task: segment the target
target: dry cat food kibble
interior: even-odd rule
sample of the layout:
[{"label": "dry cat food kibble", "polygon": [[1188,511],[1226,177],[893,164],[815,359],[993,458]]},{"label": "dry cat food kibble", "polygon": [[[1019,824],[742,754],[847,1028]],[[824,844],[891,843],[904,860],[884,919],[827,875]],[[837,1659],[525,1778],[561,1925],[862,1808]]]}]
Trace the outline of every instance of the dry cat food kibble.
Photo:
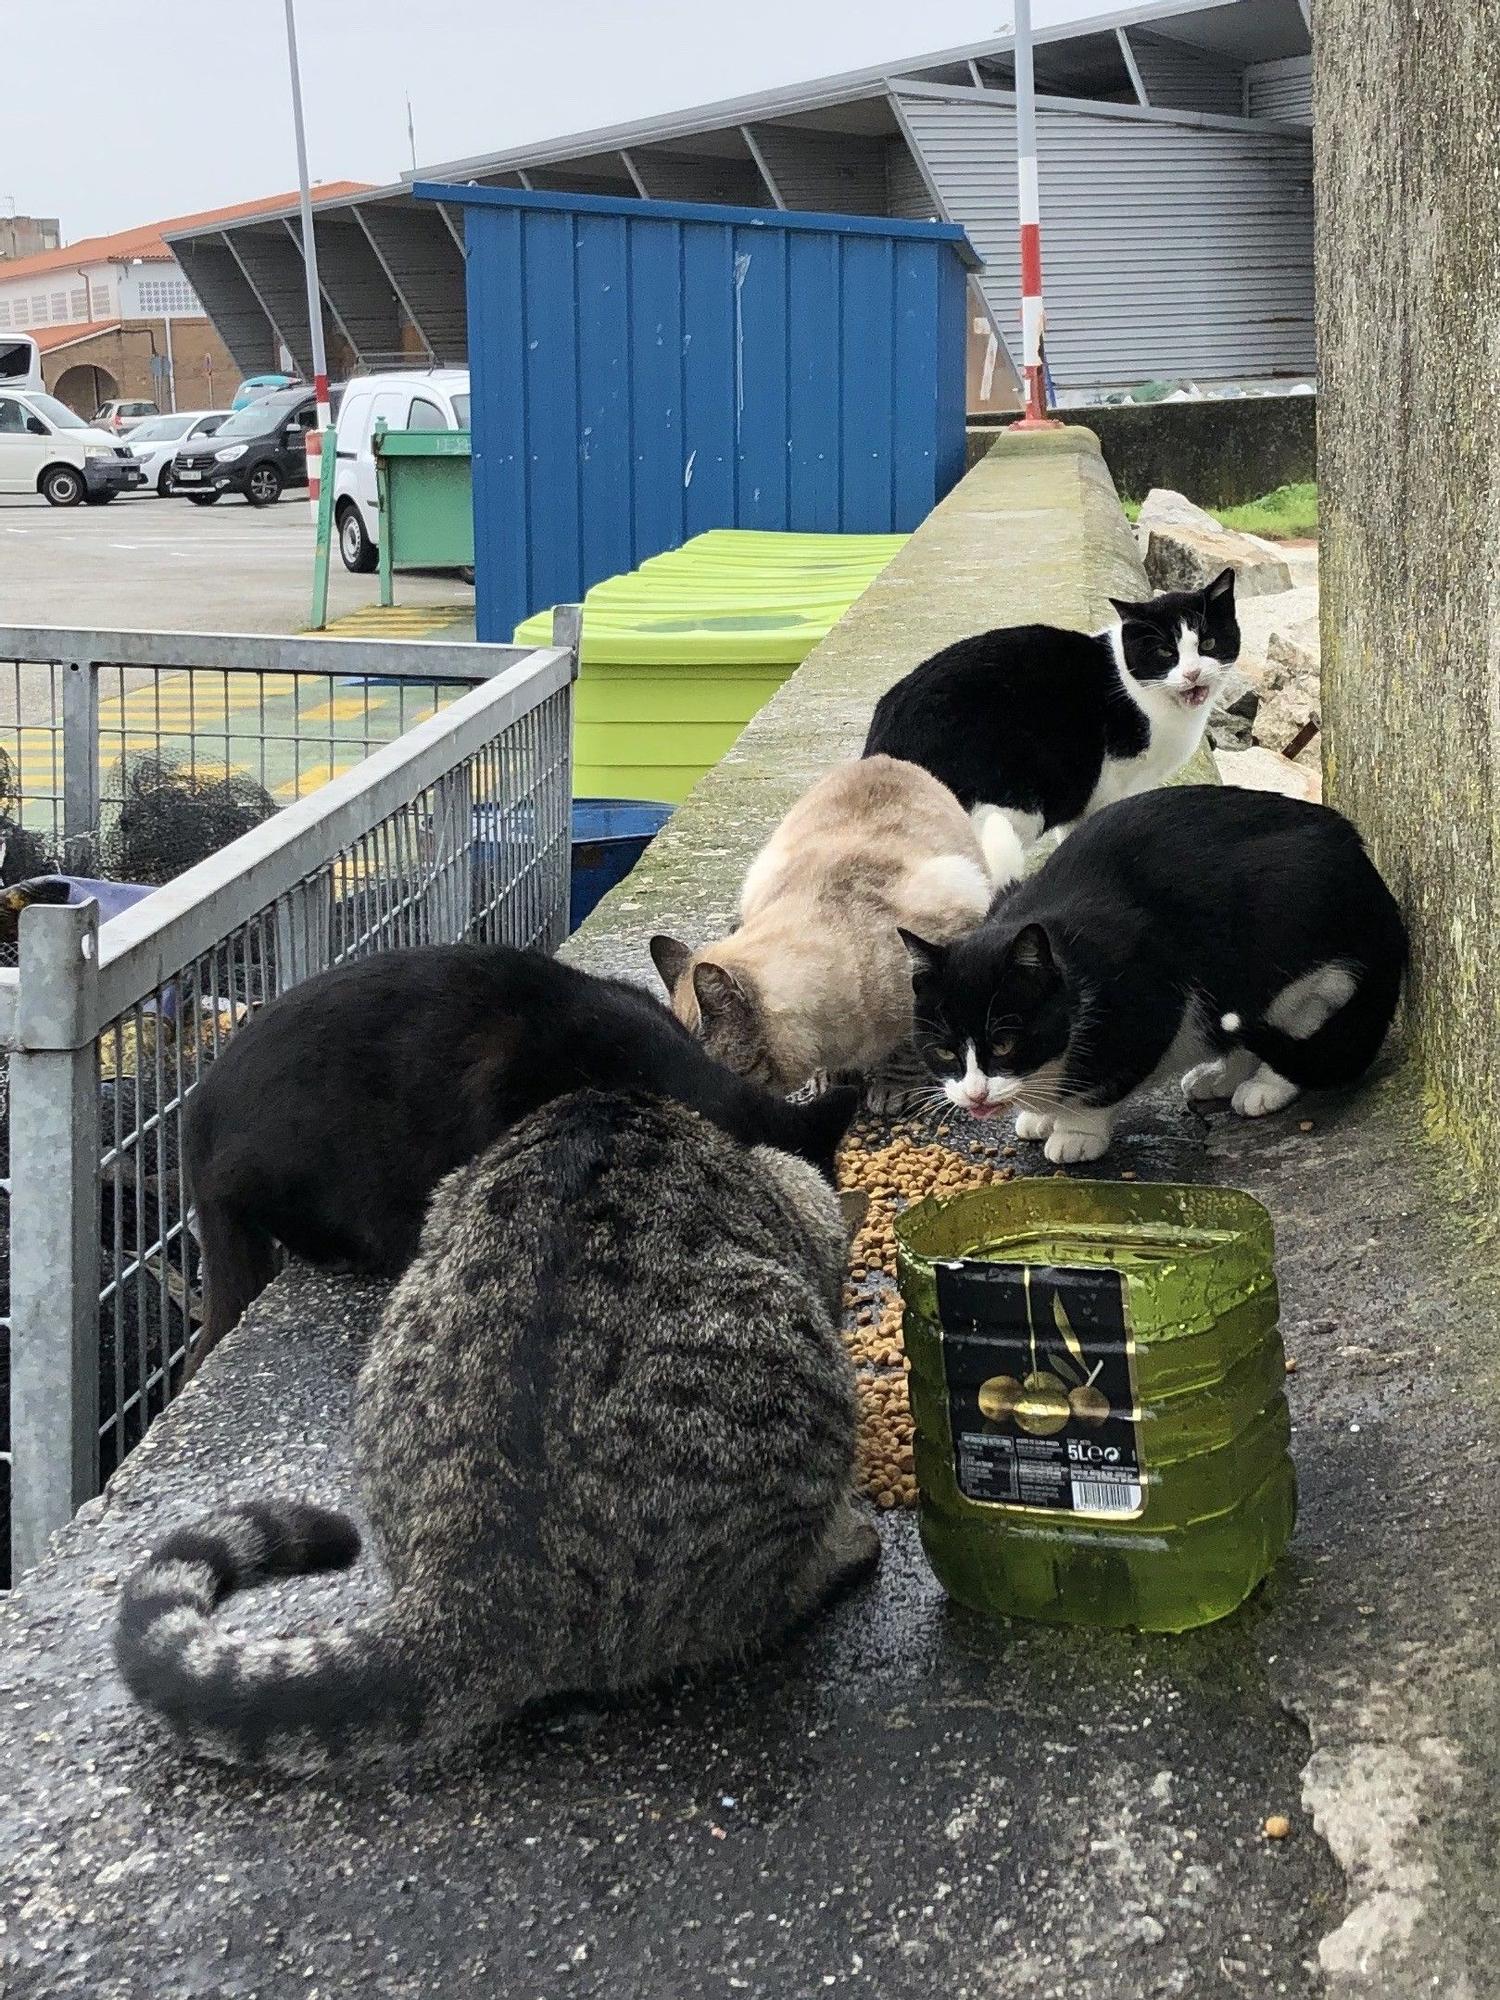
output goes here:
[{"label": "dry cat food kibble", "polygon": [[931,1195],[945,1196],[1013,1177],[1013,1168],[994,1166],[995,1144],[983,1146],[984,1159],[969,1159],[941,1143],[926,1143],[898,1131],[884,1145],[868,1146],[869,1131],[857,1129],[840,1160],[840,1187],[864,1190],[870,1196],[868,1213],[850,1248],[850,1278],[845,1289],[844,1341],[859,1374],[860,1423],[857,1470],[858,1488],[881,1508],[916,1506],[917,1492],[912,1453],[913,1426],[907,1399],[901,1301],[895,1287],[895,1217],[913,1202]]}]

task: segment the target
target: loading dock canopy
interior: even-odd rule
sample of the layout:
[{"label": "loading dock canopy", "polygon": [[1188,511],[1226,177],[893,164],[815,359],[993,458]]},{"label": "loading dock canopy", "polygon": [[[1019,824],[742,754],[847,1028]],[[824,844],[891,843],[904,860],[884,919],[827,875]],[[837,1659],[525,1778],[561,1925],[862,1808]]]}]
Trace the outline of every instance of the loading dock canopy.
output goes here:
[{"label": "loading dock canopy", "polygon": [[[1129,384],[1153,373],[1222,380],[1312,373],[1311,53],[1307,0],[1219,0],[1185,9],[1179,0],[1146,1],[1078,28],[1040,31],[1035,59],[1046,266],[1049,364],[1060,388]],[[1019,350],[1012,45],[1005,37],[644,121],[423,169],[421,180],[577,194],[951,222],[964,228],[985,263],[973,286],[975,309],[998,330],[1003,369]],[[455,225],[446,207],[413,199],[411,175],[391,187],[315,206],[321,285],[335,366],[373,368],[399,361],[450,364],[467,360],[464,265]],[[305,374],[312,365],[296,208],[168,239],[237,362],[249,373],[270,366],[283,343]]]}]

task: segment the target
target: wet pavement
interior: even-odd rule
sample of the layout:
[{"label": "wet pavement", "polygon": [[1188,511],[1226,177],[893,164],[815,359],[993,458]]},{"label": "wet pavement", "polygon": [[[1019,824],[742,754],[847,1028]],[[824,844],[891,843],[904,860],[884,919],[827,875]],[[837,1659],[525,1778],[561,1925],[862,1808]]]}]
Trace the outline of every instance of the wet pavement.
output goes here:
[{"label": "wet pavement", "polygon": [[[347,1504],[346,1403],[380,1286],[297,1270],[279,1282],[0,1618],[3,1764],[11,1777],[0,1964],[18,1996],[411,1994],[762,1995],[1134,1996],[1492,1991],[1483,1984],[1409,1982],[1399,1959],[1433,1921],[1456,1982],[1495,1912],[1481,1866],[1493,1796],[1465,1764],[1494,1682],[1478,1606],[1456,1613],[1486,1549],[1482,1460],[1494,1418],[1425,1364],[1439,1307],[1452,1305],[1444,1223],[1410,1179],[1393,1211],[1389,1175],[1400,1170],[1399,1086],[1376,1096],[1251,1128],[1161,1102],[1127,1125],[1111,1169],[1249,1184],[1278,1212],[1303,1512],[1291,1554],[1249,1608],[1215,1628],[1172,1639],[990,1623],[949,1607],[924,1565],[910,1514],[884,1515],[879,1576],[778,1659],[615,1709],[566,1708],[529,1720],[486,1754],[398,1773],[269,1782],[186,1764],[125,1701],[108,1660],[116,1580],[164,1529],[222,1494],[289,1486]],[[381,1589],[368,1558],[347,1576],[269,1587],[237,1600],[228,1622],[248,1630],[298,1630],[360,1611]],[[1376,1946],[1379,1984],[1319,1957]],[[1479,1338],[1476,1316],[1444,1325],[1449,1342]],[[1426,1448],[1436,1424],[1446,1441],[1446,1476]],[[1288,1840],[1263,1837],[1272,1813],[1292,1819]],[[1309,1810],[1334,1829],[1341,1867]]]}]

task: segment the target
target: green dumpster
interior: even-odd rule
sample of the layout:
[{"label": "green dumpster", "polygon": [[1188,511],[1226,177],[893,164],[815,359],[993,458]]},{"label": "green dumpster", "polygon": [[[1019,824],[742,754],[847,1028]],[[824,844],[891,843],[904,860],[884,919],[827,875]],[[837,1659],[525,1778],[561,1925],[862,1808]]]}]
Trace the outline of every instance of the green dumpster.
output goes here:
[{"label": "green dumpster", "polygon": [[378,544],[381,605],[392,605],[395,570],[472,568],[474,557],[471,450],[469,431],[388,430],[377,422],[373,443],[376,468],[379,517]]}]

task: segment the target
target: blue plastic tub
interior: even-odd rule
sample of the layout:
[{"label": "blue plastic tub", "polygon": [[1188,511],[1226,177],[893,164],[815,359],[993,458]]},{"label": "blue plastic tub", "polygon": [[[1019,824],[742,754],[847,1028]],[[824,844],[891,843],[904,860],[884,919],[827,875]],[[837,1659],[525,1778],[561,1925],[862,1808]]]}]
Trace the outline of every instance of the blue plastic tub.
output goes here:
[{"label": "blue plastic tub", "polygon": [[608,892],[624,880],[674,810],[669,804],[631,799],[587,798],[574,800],[572,808],[572,864],[569,931],[575,930]]}]

